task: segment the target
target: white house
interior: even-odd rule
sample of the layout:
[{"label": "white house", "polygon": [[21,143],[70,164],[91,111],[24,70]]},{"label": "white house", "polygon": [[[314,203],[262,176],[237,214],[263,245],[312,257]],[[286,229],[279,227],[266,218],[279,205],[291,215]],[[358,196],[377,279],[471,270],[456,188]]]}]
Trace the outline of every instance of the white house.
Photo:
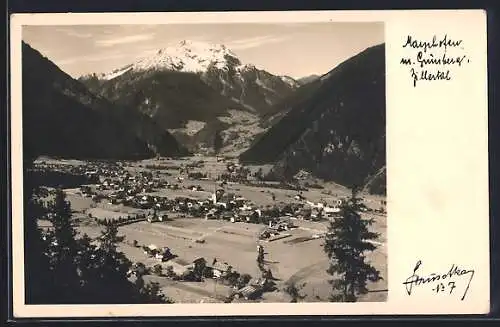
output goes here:
[{"label": "white house", "polygon": [[327,214],[332,214],[340,212],[340,208],[336,207],[325,206],[323,209],[323,211]]},{"label": "white house", "polygon": [[212,268],[214,278],[219,278],[225,276],[227,272],[231,270],[231,266],[226,263],[216,261]]}]

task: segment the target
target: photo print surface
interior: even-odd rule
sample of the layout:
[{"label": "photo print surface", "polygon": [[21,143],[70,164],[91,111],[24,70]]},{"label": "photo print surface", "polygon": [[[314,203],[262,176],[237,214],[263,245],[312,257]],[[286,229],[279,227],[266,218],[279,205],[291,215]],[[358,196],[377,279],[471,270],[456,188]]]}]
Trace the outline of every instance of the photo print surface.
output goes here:
[{"label": "photo print surface", "polygon": [[489,311],[488,117],[487,112],[486,17],[484,11],[332,11],[55,14],[13,15],[11,23],[11,124],[13,309],[15,317],[124,317],[315,316],[383,314],[477,314]]}]

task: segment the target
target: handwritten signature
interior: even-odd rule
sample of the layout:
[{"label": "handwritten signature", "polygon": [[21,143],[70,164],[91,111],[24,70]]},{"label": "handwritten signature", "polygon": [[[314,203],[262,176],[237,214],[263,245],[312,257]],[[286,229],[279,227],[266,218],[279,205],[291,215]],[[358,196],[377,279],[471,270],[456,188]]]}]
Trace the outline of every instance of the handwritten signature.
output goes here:
[{"label": "handwritten signature", "polygon": [[[432,273],[426,276],[421,276],[417,274],[417,272],[422,264],[422,260],[418,260],[413,270],[413,274],[409,277],[406,280],[403,284],[406,288],[407,294],[411,295],[414,287],[430,285],[434,285],[437,283],[436,287],[431,290],[438,292],[443,291],[448,287],[450,295],[456,287],[454,279],[458,277],[469,277],[467,285],[461,298],[462,302],[464,300],[467,294],[469,287],[474,276],[474,270],[470,269],[469,270],[460,268],[458,265],[452,264],[450,269],[445,273]],[[447,285],[443,284],[448,281]]]}]

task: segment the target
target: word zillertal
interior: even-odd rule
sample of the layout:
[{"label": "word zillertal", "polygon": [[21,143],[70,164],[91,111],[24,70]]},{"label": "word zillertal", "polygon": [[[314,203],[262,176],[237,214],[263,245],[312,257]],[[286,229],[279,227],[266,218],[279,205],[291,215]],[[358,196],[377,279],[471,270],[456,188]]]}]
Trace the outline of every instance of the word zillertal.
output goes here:
[{"label": "word zillertal", "polygon": [[[400,64],[406,66],[410,66],[410,75],[413,81],[413,86],[416,87],[418,81],[448,81],[452,79],[452,70],[456,67],[462,67],[467,63],[471,63],[467,55],[460,53],[457,54],[457,48],[460,52],[464,52],[463,40],[452,40],[446,35],[438,40],[437,35],[428,41],[424,41],[416,39],[412,36],[408,35],[406,41],[402,47],[409,49],[414,49],[415,53],[414,57],[405,57],[401,58]],[[449,51],[455,49],[455,54],[450,56]]]}]

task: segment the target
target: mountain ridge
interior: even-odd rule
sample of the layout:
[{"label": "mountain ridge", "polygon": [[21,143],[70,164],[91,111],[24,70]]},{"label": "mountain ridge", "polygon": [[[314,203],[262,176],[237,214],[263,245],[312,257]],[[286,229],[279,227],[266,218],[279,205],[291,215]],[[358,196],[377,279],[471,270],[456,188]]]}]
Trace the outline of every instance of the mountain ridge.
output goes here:
[{"label": "mountain ridge", "polygon": [[[298,88],[298,83],[290,77],[274,75],[251,64],[244,64],[233,52],[223,45],[209,45],[200,42],[182,41],[180,44],[156,51],[152,56],[140,59],[106,75],[93,74],[84,76],[79,79],[94,93],[119,104],[130,104],[153,119],[163,128],[171,132],[193,151],[199,151],[201,147],[210,147],[211,135],[221,128],[226,147],[236,147],[241,150],[248,146],[254,135],[252,126],[276,104]],[[245,141],[236,145],[234,133],[244,133],[225,119],[232,116],[236,112],[240,112],[248,118],[243,137]],[[185,130],[192,121],[203,123],[204,127],[195,135]]]},{"label": "mountain ridge", "polygon": [[156,154],[179,155],[187,153],[170,134],[160,129],[147,117],[128,107],[117,107],[106,99],[95,95],[82,84],[63,71],[55,64],[24,41],[22,45],[23,75],[23,129],[25,145],[35,153],[65,157],[82,158],[141,158],[150,157]]},{"label": "mountain ridge", "polygon": [[257,139],[251,147],[240,155],[240,161],[248,163],[274,163],[273,173],[288,179],[301,168],[312,172],[318,177],[350,187],[361,187],[385,165],[385,45],[381,44],[367,49],[345,61],[318,79],[299,88],[282,106],[281,111],[286,113],[277,118],[269,129]]},{"label": "mountain ridge", "polygon": [[314,81],[321,77],[321,75],[315,74],[310,74],[312,75],[305,76],[297,79],[297,81],[300,85],[304,85]]}]

